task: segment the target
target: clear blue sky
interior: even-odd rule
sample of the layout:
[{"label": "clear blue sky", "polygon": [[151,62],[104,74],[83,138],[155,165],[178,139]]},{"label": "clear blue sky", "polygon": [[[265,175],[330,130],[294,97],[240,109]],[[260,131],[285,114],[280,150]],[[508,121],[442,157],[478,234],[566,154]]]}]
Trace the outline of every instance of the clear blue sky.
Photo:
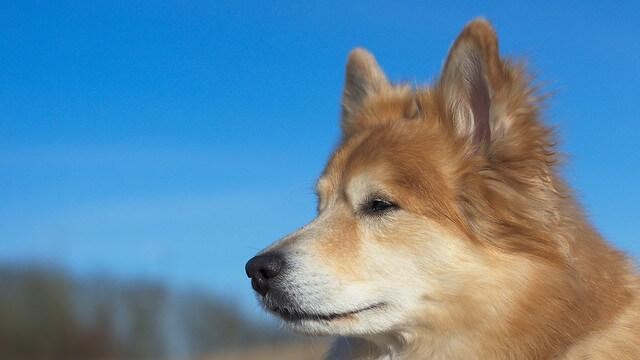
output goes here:
[{"label": "clear blue sky", "polygon": [[529,4],[507,2],[485,6],[475,1],[429,5],[424,2],[327,2],[316,6],[307,2],[219,1],[106,1],[50,2],[4,1],[0,3],[0,261],[35,260],[61,264],[80,274],[107,272],[126,277],[156,277],[179,286],[198,286],[240,297],[241,304],[253,303],[243,263],[262,247],[312,218],[316,202],[311,188],[338,136],[339,103],[346,55],[353,46],[369,47],[392,79],[425,84],[437,74],[448,48],[463,25],[472,18],[483,14],[496,24],[504,54],[527,58],[538,77],[555,96],[549,103],[548,121],[558,127],[562,150],[569,154],[565,172],[598,228],[618,246],[639,257],[640,152],[640,5],[636,0],[612,5],[599,1]]}]

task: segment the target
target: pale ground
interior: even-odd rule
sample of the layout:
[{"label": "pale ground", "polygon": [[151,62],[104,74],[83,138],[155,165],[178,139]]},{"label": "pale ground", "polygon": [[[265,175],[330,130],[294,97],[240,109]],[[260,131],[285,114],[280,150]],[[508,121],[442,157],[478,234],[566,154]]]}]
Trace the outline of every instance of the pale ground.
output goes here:
[{"label": "pale ground", "polygon": [[315,341],[293,344],[289,344],[278,346],[269,346],[253,348],[243,351],[235,351],[226,353],[216,354],[196,359],[194,360],[321,360],[328,348],[329,342],[326,340]]}]

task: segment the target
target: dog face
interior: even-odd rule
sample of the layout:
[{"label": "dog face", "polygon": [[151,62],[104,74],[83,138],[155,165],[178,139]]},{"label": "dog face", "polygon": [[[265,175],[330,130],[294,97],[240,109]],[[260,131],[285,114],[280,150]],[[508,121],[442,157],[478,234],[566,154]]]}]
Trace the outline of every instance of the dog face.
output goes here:
[{"label": "dog face", "polygon": [[447,164],[437,158],[447,144],[438,145],[437,136],[433,135],[432,151],[419,151],[423,156],[411,157],[429,135],[420,131],[418,123],[409,123],[393,129],[381,129],[349,139],[334,156],[318,183],[319,215],[313,222],[267,249],[266,253],[277,253],[284,257],[284,267],[264,297],[265,308],[283,316],[296,329],[307,332],[351,334],[384,331],[391,327],[403,324],[434,301],[444,301],[445,292],[455,292],[452,286],[465,286],[459,281],[448,281],[452,274],[476,270],[479,252],[455,229],[447,218],[456,216],[448,206],[449,197],[454,196],[447,178]]},{"label": "dog face", "polygon": [[[510,132],[524,124],[512,108],[525,109],[536,101],[528,98],[512,75],[506,80],[509,69],[499,58],[495,33],[485,21],[476,21],[466,28],[453,46],[440,79],[433,87],[416,90],[390,84],[372,56],[364,50],[354,50],[348,59],[342,118],[343,139],[317,183],[318,215],[312,222],[270,246],[247,264],[247,272],[265,308],[281,318],[294,329],[305,333],[341,335],[368,335],[395,332],[409,332],[416,327],[436,327],[443,329],[480,326],[473,320],[490,318],[501,305],[513,302],[531,272],[533,261],[513,254],[521,248],[531,253],[547,251],[552,245],[529,249],[519,242],[500,243],[491,237],[510,230],[494,224],[500,215],[490,208],[502,199],[495,194],[511,194],[510,189],[499,189],[491,179],[504,175],[500,169],[492,168],[491,159],[518,155],[531,149],[503,148],[510,143]],[[512,102],[514,89],[520,89],[518,102]]]}]

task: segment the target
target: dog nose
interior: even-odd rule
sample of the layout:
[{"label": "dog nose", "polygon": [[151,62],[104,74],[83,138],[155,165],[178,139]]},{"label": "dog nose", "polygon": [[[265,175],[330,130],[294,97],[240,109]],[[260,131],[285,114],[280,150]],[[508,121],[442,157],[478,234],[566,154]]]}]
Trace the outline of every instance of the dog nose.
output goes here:
[{"label": "dog nose", "polygon": [[270,254],[269,253],[257,256],[256,256],[249,260],[246,265],[245,268],[247,275],[251,280],[252,288],[257,292],[263,296],[269,291],[269,282],[279,274],[283,268],[284,262],[282,255],[275,253]]}]

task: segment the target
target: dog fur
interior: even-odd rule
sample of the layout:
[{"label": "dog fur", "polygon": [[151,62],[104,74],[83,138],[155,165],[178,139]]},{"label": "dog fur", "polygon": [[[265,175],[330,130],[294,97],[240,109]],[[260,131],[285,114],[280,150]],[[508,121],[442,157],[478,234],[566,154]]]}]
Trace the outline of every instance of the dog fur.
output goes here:
[{"label": "dog fur", "polygon": [[389,83],[371,54],[358,48],[349,55],[343,99],[342,124],[343,138],[317,183],[318,215],[312,222],[261,252],[281,254],[287,261],[266,295],[259,297],[266,309],[284,318],[289,327],[306,334],[339,336],[327,357],[338,359],[640,359],[640,280],[630,260],[606,243],[586,219],[569,188],[559,177],[552,133],[540,120],[541,96],[522,65],[500,57],[496,35],[489,22],[478,18],[467,25],[453,44],[439,79],[431,87],[418,89]]}]

